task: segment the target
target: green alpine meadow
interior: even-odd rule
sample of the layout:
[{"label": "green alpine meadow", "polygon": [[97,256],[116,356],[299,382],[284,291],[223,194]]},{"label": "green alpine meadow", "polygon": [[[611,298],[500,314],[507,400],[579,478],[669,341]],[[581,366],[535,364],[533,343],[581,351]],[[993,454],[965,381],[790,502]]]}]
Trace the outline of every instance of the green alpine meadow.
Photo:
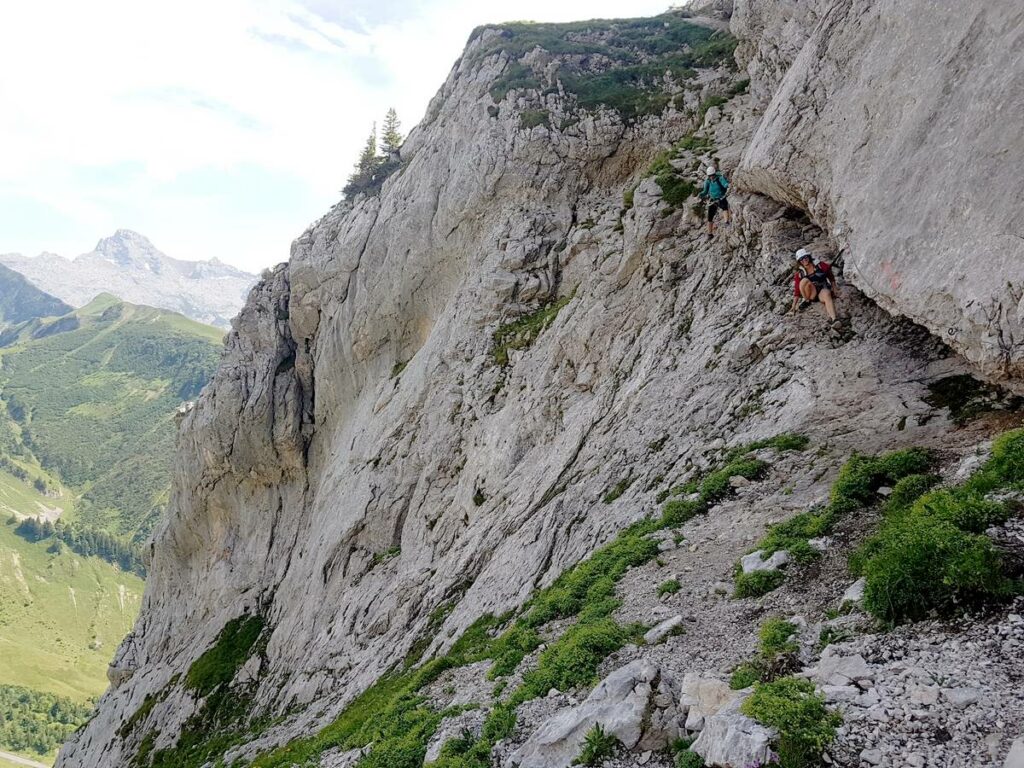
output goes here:
[{"label": "green alpine meadow", "polygon": [[76,310],[37,289],[15,273],[0,266],[4,300],[0,300],[0,655],[0,751],[50,763],[63,740],[88,717],[96,700],[108,685],[106,670],[116,648],[132,626],[139,609],[146,570],[141,550],[167,501],[178,407],[197,396],[217,364],[223,332],[168,311],[126,303],[107,293]]}]

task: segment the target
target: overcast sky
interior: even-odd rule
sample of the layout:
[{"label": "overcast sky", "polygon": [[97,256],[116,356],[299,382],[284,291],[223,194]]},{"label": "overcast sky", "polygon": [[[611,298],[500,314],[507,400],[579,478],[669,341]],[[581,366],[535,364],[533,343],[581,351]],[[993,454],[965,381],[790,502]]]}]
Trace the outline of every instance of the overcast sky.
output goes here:
[{"label": "overcast sky", "polygon": [[253,271],[288,258],[290,242],[334,203],[372,123],[394,105],[406,130],[417,123],[477,24],[515,19],[546,21],[659,14],[669,0],[185,0],[158,2],[153,0],[0,0],[0,251],[34,255],[46,249],[69,257],[91,250],[97,240],[119,228],[137,229],[170,256],[186,259],[219,259]]}]

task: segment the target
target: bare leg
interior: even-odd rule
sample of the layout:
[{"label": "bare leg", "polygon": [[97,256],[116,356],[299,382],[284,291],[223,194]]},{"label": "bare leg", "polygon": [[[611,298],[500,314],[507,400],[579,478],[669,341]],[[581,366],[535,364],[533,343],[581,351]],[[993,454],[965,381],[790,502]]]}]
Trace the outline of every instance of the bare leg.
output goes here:
[{"label": "bare leg", "polygon": [[805,301],[813,301],[818,293],[812,282],[806,278],[803,278],[800,283],[799,287],[801,295]]},{"label": "bare leg", "polygon": [[831,290],[827,288],[825,288],[820,292],[819,297],[829,318],[833,322],[837,321],[837,316]]}]

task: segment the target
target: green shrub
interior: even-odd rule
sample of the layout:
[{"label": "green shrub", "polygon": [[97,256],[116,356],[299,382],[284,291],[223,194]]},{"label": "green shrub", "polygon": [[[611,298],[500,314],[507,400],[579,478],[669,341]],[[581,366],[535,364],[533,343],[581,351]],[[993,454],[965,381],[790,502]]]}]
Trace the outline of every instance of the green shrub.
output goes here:
[{"label": "green shrub", "polygon": [[1024,428],[1005,433],[993,441],[992,453],[981,470],[970,478],[965,485],[965,490],[982,495],[1007,487],[1020,487],[1024,481]]},{"label": "green shrub", "polygon": [[782,433],[773,437],[756,441],[731,449],[726,455],[726,461],[732,461],[743,457],[752,452],[767,448],[773,448],[779,451],[804,451],[810,443],[808,436],[796,433]]},{"label": "green shrub", "polygon": [[264,619],[259,616],[242,615],[228,622],[220,633],[214,645],[193,662],[185,678],[185,686],[201,696],[207,695],[220,685],[230,682],[252,654],[253,649],[264,628]]},{"label": "green shrub", "polygon": [[701,756],[697,753],[688,749],[677,754],[675,761],[676,768],[705,768],[706,764]]},{"label": "green shrub", "polygon": [[711,149],[713,145],[713,140],[709,137],[698,137],[696,134],[692,133],[685,137],[676,144],[676,149],[680,151],[701,152]]},{"label": "green shrub", "polygon": [[747,574],[740,573],[736,576],[735,583],[734,598],[760,597],[777,588],[784,582],[785,576],[782,571],[776,570],[774,571],[757,571]]},{"label": "green shrub", "polygon": [[823,753],[834,741],[836,728],[841,724],[841,717],[827,708],[823,698],[815,693],[814,685],[810,681],[794,678],[783,678],[772,682],[756,684],[754,692],[741,704],[741,711],[748,716],[778,731],[777,751],[782,768],[802,768],[819,765]]},{"label": "green shrub", "polygon": [[924,619],[933,610],[944,613],[1011,596],[1012,589],[1002,570],[1001,562],[989,539],[962,531],[950,522],[925,515],[910,514],[887,522],[879,533],[865,544],[867,552],[862,568],[866,580],[864,603],[866,609],[878,618],[891,622]]},{"label": "green shrub", "polygon": [[588,604],[598,603],[614,595],[614,584],[629,568],[644,564],[658,555],[658,542],[646,536],[656,527],[649,523],[638,523],[623,531],[614,541],[598,550],[589,558],[560,576],[552,585],[541,592],[528,605],[528,610],[522,620],[527,627],[538,627],[552,620],[576,615]]},{"label": "green shrub", "polygon": [[544,109],[524,109],[520,115],[520,129],[531,129],[540,125],[550,126],[550,114],[548,110]]},{"label": "green shrub", "polygon": [[[933,462],[932,454],[927,450],[915,448],[887,453],[876,457],[854,455],[844,465],[831,489],[829,504],[822,510],[801,513],[786,521],[770,526],[766,536],[755,548],[768,555],[781,550],[786,550],[797,563],[807,563],[819,555],[809,544],[809,540],[827,535],[841,516],[875,500],[878,488],[887,483],[897,485],[901,479],[913,476],[920,478]],[[785,578],[780,572],[772,572],[775,576],[763,576],[738,574],[736,578],[736,597],[756,596],[776,588]],[[913,492],[922,480],[907,481],[898,491],[901,500]],[[802,436],[787,436],[794,444],[805,448],[807,439]],[[866,556],[862,553],[853,558],[858,567]]]},{"label": "green shrub", "polygon": [[748,687],[756,682],[767,682],[791,671],[793,664],[793,655],[798,649],[797,643],[792,639],[797,630],[796,624],[777,618],[769,618],[762,625],[759,631],[759,652],[755,658],[736,667],[730,678],[730,687],[735,690]]},{"label": "green shrub", "polygon": [[497,79],[490,90],[490,94],[495,102],[501,102],[511,90],[520,89],[540,89],[540,82],[529,67],[516,63],[512,63],[506,69],[502,76]]},{"label": "green shrub", "polygon": [[763,671],[759,663],[751,661],[742,663],[734,669],[730,677],[729,685],[732,690],[740,690],[749,687],[762,680]]},{"label": "green shrub", "polygon": [[670,579],[659,585],[657,589],[657,593],[659,597],[666,594],[675,594],[680,590],[681,586],[677,579]]},{"label": "green shrub", "polygon": [[634,200],[636,188],[635,185],[626,190],[623,195],[623,205],[626,210],[631,209],[634,205]]},{"label": "green shrub", "polygon": [[509,704],[497,704],[492,710],[485,721],[482,733],[483,738],[493,743],[508,737],[513,733],[516,722],[516,716],[515,705]]},{"label": "green shrub", "polygon": [[[1014,430],[994,440],[992,455],[982,468],[959,488],[934,490],[920,496],[907,508],[902,501],[893,505],[880,530],[866,541],[849,560],[852,569],[866,578],[864,607],[878,618],[891,623],[924,618],[934,612],[944,615],[1008,598],[1020,589],[1019,585],[1006,577],[1000,556],[989,539],[979,534],[990,526],[1005,521],[1009,513],[1005,505],[986,499],[983,495],[1003,488],[1019,486],[1024,477],[1024,430]],[[915,492],[923,481],[915,481]]]},{"label": "green shrub", "polygon": [[685,178],[674,171],[657,176],[655,180],[662,192],[662,198],[669,206],[680,207],[691,197],[697,193],[696,185],[690,180]]},{"label": "green shrub", "polygon": [[694,517],[704,513],[707,507],[699,501],[695,500],[677,499],[671,499],[664,506],[661,521],[666,527],[678,527]]},{"label": "green shrub", "polygon": [[905,476],[927,472],[933,462],[932,453],[924,449],[914,448],[890,452],[877,457],[868,457],[855,455],[845,464],[831,490],[831,503],[834,511],[841,513],[873,502],[878,488],[884,485],[893,485]]},{"label": "green shrub", "polygon": [[591,730],[587,732],[581,753],[571,764],[576,765],[595,766],[600,764],[606,759],[612,756],[620,742],[616,735],[606,733],[600,723],[596,723]]},{"label": "green shrub", "polygon": [[900,511],[909,507],[919,498],[940,482],[939,476],[932,474],[913,474],[902,478],[894,485],[892,493],[884,504],[884,510],[888,514]]},{"label": "green shrub", "polygon": [[694,741],[690,739],[680,738],[675,741],[670,747],[670,751],[674,757],[673,765],[677,768],[705,768],[705,763],[698,753],[693,752],[690,747]]},{"label": "green shrub", "polygon": [[635,640],[642,627],[622,627],[609,617],[589,622],[581,622],[571,627],[554,643],[541,654],[537,668],[526,673],[523,684],[523,691],[530,698],[544,696],[553,688],[563,691],[596,682],[597,669],[602,660],[631,640]]},{"label": "green shrub", "polygon": [[750,81],[749,77],[736,81],[731,87],[729,91],[731,95],[738,95],[746,93],[749,89]]},{"label": "green shrub", "polygon": [[805,563],[819,556],[818,552],[809,546],[808,540],[824,536],[832,528],[834,517],[826,510],[821,512],[807,512],[799,514],[788,520],[770,526],[764,539],[757,545],[757,549],[763,550],[766,556],[785,549],[798,562]]},{"label": "green shrub", "polygon": [[700,486],[701,501],[708,505],[718,502],[732,493],[730,478],[734,476],[740,476],[750,480],[755,480],[762,477],[768,466],[765,462],[750,458],[735,459],[723,468],[710,473],[705,477]]},{"label": "green shrub", "polygon": [[991,526],[1004,523],[1008,517],[1008,511],[1005,504],[988,500],[969,492],[963,491],[938,490],[921,497],[911,508],[912,514],[916,516],[925,516],[951,523],[961,530],[972,533],[981,533]]},{"label": "green shrub", "polygon": [[792,623],[773,616],[762,624],[759,633],[761,652],[764,656],[776,656],[780,654],[797,652],[798,644],[792,639],[798,628]]},{"label": "green shrub", "polygon": [[491,652],[494,663],[488,674],[490,679],[512,673],[524,657],[533,651],[543,643],[542,639],[533,628],[516,624],[494,642]]},{"label": "green shrub", "polygon": [[431,768],[490,768],[490,743],[485,739],[476,739],[468,730],[464,730],[460,736],[449,740],[443,745],[438,760],[425,764]]}]

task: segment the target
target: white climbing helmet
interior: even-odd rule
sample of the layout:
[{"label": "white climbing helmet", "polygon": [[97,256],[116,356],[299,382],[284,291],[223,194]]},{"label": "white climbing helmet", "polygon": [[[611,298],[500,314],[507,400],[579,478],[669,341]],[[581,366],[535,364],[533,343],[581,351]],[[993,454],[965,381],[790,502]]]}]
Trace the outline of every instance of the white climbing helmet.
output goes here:
[{"label": "white climbing helmet", "polygon": [[810,258],[811,254],[806,248],[801,248],[796,251],[795,257],[797,261],[798,261],[806,257]]},{"label": "white climbing helmet", "polygon": [[714,165],[711,165],[707,166],[706,172],[708,176],[712,176],[716,173],[716,169]]}]

